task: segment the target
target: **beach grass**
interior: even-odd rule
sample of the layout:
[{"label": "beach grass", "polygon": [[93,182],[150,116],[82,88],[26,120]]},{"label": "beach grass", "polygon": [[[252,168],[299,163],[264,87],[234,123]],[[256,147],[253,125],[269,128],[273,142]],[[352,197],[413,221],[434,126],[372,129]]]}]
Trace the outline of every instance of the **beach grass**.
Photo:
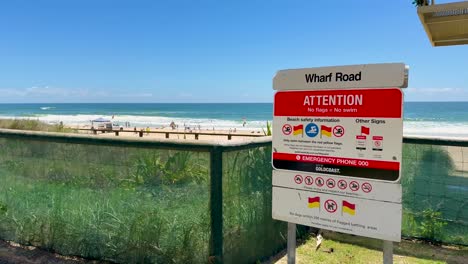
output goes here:
[{"label": "beach grass", "polygon": [[[211,235],[209,153],[183,151],[44,142],[29,140],[0,140],[0,237],[26,245],[31,245],[61,254],[128,263],[206,263],[209,258],[209,247]],[[271,165],[269,161],[272,148],[268,146],[239,151],[223,153],[223,232],[225,263],[235,263],[240,260],[254,262],[278,252],[285,246],[286,224],[271,218]]]},{"label": "beach grass", "polygon": [[161,263],[199,263],[206,259],[209,235],[207,214],[206,189],[195,186],[171,188],[171,192],[155,192],[151,194],[141,191],[114,189],[106,191],[80,188],[71,188],[62,184],[40,183],[17,178],[13,182],[3,185],[1,198],[4,209],[0,231],[4,239],[13,240],[25,245],[31,245],[58,252],[65,255],[75,255],[93,259],[104,259],[127,263],[140,263],[144,262]]},{"label": "beach grass", "polygon": [[[12,240],[24,245],[31,245],[61,254],[128,263],[206,263],[209,258],[210,228],[210,209],[209,154],[197,152],[73,144],[0,139],[0,179],[3,183],[0,187],[0,238]],[[259,147],[246,150],[223,153],[223,227],[225,263],[235,263],[239,260],[253,262],[276,253],[285,246],[286,224],[271,218],[271,165],[269,161],[272,147]]]},{"label": "beach grass", "polygon": [[224,257],[225,263],[239,263],[239,259],[244,263],[254,263],[259,260],[259,256],[271,256],[283,249],[286,243],[287,226],[285,222],[273,220],[271,198],[272,194],[271,181],[271,147],[264,147],[224,153],[225,164],[223,174],[223,201]]},{"label": "beach grass", "polygon": [[58,132],[66,133],[73,132],[77,132],[70,128],[64,127],[63,124],[55,124],[51,125],[37,120],[25,119],[0,119],[0,128],[8,129],[27,130],[35,131]]},{"label": "beach grass", "polygon": [[129,263],[203,263],[207,262],[210,233],[208,155],[180,151],[139,149],[36,142],[37,141],[0,140],[0,179],[2,183],[0,187],[0,235],[2,239],[14,241],[24,245],[31,245],[65,255]]}]

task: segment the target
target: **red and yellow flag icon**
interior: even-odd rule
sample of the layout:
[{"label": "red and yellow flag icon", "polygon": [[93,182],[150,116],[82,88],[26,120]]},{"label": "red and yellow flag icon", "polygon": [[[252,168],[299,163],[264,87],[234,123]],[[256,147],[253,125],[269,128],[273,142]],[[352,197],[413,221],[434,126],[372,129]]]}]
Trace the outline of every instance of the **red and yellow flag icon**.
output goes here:
[{"label": "red and yellow flag icon", "polygon": [[293,128],[293,135],[302,135],[303,133],[303,124],[299,124],[301,125],[295,126]]},{"label": "red and yellow flag icon", "polygon": [[328,136],[326,137],[331,137],[332,131],[332,127],[324,126],[326,125],[321,125],[321,135]]},{"label": "red and yellow flag icon", "polygon": [[355,209],[356,205],[348,202],[344,200],[343,201],[342,208],[342,212],[345,213],[347,213],[351,215],[355,215]]},{"label": "red and yellow flag icon", "polygon": [[311,208],[320,208],[320,197],[318,196],[316,197],[309,197],[308,200],[308,207]]}]

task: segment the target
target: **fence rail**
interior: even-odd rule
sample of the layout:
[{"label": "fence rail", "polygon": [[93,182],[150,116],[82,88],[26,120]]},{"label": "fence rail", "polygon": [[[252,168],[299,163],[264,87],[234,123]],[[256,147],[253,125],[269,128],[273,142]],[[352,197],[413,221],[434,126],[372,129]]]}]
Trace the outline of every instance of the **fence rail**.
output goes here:
[{"label": "fence rail", "polygon": [[174,135],[193,135],[195,140],[198,140],[200,135],[215,136],[227,136],[227,139],[230,140],[234,137],[264,137],[265,135],[257,133],[241,133],[237,132],[233,133],[211,132],[191,131],[193,132],[173,131],[146,131],[142,129],[138,130],[111,129],[95,129],[79,128],[78,131],[86,131],[90,132],[95,135],[99,133],[99,132],[104,133],[113,133],[117,136],[124,132],[138,134],[139,137],[143,137],[144,134],[164,134],[165,138],[169,139],[171,134]]}]

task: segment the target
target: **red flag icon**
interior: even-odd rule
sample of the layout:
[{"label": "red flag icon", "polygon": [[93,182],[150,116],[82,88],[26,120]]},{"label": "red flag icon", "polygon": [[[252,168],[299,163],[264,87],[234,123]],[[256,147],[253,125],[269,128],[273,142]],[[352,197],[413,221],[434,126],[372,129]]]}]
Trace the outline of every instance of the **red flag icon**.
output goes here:
[{"label": "red flag icon", "polygon": [[369,135],[370,133],[370,129],[369,127],[361,126],[361,134]]}]

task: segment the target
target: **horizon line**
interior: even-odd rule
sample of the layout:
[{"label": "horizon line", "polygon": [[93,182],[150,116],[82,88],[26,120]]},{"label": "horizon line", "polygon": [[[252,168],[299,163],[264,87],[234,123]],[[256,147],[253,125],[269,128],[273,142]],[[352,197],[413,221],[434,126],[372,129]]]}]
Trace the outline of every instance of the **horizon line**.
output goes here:
[{"label": "horizon line", "polygon": [[[0,104],[271,104],[275,102],[0,102]],[[412,103],[452,103],[450,102],[457,103],[468,103],[468,101],[456,101],[452,100],[444,101],[416,101],[412,100],[410,101],[405,101],[403,102]]]}]

